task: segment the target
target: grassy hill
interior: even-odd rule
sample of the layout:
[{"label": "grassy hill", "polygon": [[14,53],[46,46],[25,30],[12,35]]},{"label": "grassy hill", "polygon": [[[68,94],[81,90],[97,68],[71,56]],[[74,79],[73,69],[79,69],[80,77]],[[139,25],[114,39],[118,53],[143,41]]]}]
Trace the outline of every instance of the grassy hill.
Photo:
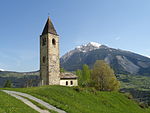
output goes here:
[{"label": "grassy hill", "polygon": [[143,109],[138,106],[134,101],[130,100],[123,94],[116,92],[101,92],[90,89],[85,89],[69,87],[57,86],[44,86],[42,87],[24,88],[12,89],[10,90],[14,90],[28,93],[42,99],[47,102],[59,108],[63,109],[69,113],[149,113],[150,111],[149,109]]},{"label": "grassy hill", "polygon": [[22,102],[18,100],[13,97],[12,97],[5,93],[0,91],[0,113],[39,113],[27,106],[27,105]]}]

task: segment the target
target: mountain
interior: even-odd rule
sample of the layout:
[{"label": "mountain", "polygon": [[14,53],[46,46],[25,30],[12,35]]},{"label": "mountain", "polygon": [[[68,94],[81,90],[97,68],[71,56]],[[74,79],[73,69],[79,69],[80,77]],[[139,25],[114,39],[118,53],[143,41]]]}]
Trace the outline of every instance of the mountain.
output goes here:
[{"label": "mountain", "polygon": [[25,72],[21,72],[7,71],[0,71],[0,77],[19,77],[17,78],[25,76],[30,76],[39,75],[39,71]]},{"label": "mountain", "polygon": [[86,64],[90,66],[91,69],[96,60],[104,60],[114,69],[117,74],[126,74],[143,75],[150,76],[150,58],[144,56],[128,51],[123,51],[125,50],[111,48],[107,46],[99,44],[100,43],[91,42],[85,45],[78,46],[73,50],[70,51],[61,57],[60,62],[62,67],[67,70],[70,71],[74,71],[78,69],[81,69],[83,64]]},{"label": "mountain", "polygon": [[4,69],[0,69],[0,73],[2,71],[4,71]]}]

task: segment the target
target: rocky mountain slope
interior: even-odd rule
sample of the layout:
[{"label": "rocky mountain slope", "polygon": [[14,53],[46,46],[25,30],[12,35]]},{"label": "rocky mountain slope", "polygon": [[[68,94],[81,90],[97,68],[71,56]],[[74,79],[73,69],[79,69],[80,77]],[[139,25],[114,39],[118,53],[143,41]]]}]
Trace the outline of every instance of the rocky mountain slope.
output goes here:
[{"label": "rocky mountain slope", "polygon": [[94,42],[91,42],[85,45],[78,46],[73,50],[70,51],[63,56],[62,56],[60,60],[61,64],[62,65],[60,66],[69,71],[74,71],[78,69],[81,69],[83,64],[86,64],[90,66],[91,69],[96,60],[104,60],[111,65],[111,66],[115,71],[118,74],[126,74],[143,75],[150,76],[150,58],[144,56],[128,51],[126,51],[118,49],[111,48],[104,45],[99,44]]}]

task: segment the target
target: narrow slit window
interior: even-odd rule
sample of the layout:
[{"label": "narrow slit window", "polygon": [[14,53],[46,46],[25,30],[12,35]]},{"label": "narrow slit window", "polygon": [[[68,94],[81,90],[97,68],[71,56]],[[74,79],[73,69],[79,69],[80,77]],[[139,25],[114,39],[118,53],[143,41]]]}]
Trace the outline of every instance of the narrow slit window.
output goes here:
[{"label": "narrow slit window", "polygon": [[45,63],[46,59],[46,57],[44,55],[42,61],[43,59],[43,63]]},{"label": "narrow slit window", "polygon": [[46,45],[46,38],[43,38],[42,41],[42,46]]}]

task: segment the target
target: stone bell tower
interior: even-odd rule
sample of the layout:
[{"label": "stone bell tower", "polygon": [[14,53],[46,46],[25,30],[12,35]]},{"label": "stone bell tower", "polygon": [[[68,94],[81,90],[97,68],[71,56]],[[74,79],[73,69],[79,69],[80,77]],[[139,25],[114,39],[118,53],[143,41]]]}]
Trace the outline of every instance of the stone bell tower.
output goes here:
[{"label": "stone bell tower", "polygon": [[60,70],[59,53],[59,37],[49,17],[48,18],[44,28],[41,36],[40,37],[40,73],[41,81],[41,85],[59,85],[60,83]]}]

